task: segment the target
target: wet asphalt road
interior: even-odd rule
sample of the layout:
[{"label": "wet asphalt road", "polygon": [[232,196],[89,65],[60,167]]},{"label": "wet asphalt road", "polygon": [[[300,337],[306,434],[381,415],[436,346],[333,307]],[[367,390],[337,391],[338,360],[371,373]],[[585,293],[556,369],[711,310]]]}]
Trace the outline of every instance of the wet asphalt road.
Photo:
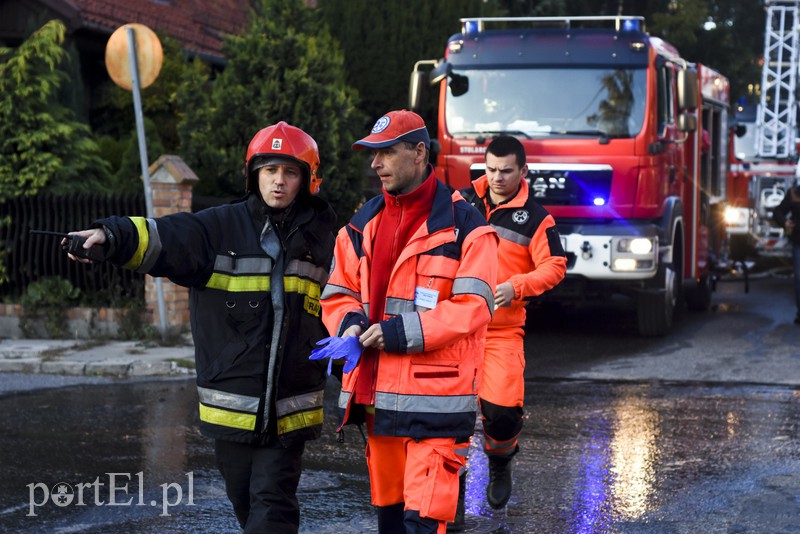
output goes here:
[{"label": "wet asphalt road", "polygon": [[[468,532],[563,533],[800,533],[800,447],[798,441],[800,390],[800,328],[791,323],[794,313],[790,281],[780,269],[752,277],[749,294],[734,278],[719,282],[712,312],[682,314],[669,337],[643,340],[636,335],[635,316],[623,301],[579,308],[535,309],[530,315],[527,343],[526,421],[514,467],[515,486],[509,506],[500,512],[489,509],[484,498],[487,470],[477,433],[470,463],[467,498]],[[197,433],[196,394],[191,380],[132,381],[69,385],[47,377],[0,375],[0,452],[4,471],[0,481],[0,532],[239,532],[214,465],[212,444]],[[303,533],[376,532],[363,455],[363,441],[357,430],[348,428],[343,445],[335,442],[333,413],[337,381],[331,380],[326,396],[327,414],[323,438],[308,445],[300,493]]]}]

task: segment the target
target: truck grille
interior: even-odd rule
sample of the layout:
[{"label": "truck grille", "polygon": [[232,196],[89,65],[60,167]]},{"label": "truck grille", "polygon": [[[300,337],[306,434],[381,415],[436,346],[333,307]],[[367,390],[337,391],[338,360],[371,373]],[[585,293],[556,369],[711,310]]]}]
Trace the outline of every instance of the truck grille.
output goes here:
[{"label": "truck grille", "polygon": [[541,205],[582,206],[605,205],[609,200],[612,178],[612,170],[610,166],[602,165],[576,165],[564,166],[540,165],[530,165],[527,179],[533,196]]},{"label": "truck grille", "polygon": [[[612,166],[601,164],[560,164],[528,163],[529,171],[527,177],[532,196],[542,205],[577,206],[591,206],[604,205],[609,202],[612,178]],[[485,174],[485,163],[472,164],[470,171],[472,181]]]}]

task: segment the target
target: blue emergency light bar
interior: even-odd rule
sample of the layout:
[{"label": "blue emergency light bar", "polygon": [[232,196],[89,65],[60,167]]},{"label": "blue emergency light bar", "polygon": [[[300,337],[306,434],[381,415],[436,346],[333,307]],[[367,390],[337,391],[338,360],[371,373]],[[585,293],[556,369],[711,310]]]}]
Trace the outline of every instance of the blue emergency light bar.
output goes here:
[{"label": "blue emergency light bar", "polygon": [[626,19],[622,21],[622,31],[630,32],[637,31],[641,31],[642,21],[637,19]]},{"label": "blue emergency light bar", "polygon": [[468,35],[485,32],[487,23],[502,23],[518,25],[522,24],[535,25],[550,25],[557,24],[562,26],[566,29],[571,29],[573,25],[581,27],[601,27],[605,25],[612,25],[617,32],[644,32],[644,17],[638,16],[577,16],[575,17],[496,17],[464,18],[460,19],[462,26],[462,34]]}]

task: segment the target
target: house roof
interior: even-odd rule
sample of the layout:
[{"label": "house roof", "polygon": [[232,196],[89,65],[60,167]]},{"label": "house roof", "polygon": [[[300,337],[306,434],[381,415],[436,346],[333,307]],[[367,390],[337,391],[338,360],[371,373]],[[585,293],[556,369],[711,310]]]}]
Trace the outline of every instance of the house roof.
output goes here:
[{"label": "house roof", "polygon": [[164,33],[182,43],[185,49],[199,54],[218,58],[222,57],[222,39],[225,34],[239,34],[248,22],[250,9],[248,0],[63,0],[59,3],[62,10],[70,11],[72,22],[82,28],[109,34],[124,24],[135,22]]}]

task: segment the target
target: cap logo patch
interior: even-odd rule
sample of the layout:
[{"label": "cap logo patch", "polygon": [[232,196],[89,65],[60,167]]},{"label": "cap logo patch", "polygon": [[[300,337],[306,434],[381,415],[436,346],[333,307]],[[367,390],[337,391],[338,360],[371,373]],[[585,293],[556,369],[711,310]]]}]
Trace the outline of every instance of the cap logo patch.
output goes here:
[{"label": "cap logo patch", "polygon": [[280,138],[273,138],[272,143],[272,150],[281,150],[282,146],[282,139]]},{"label": "cap logo patch", "polygon": [[391,121],[390,117],[387,116],[383,116],[376,122],[371,131],[372,134],[376,134],[381,132],[385,130],[389,125]]}]

